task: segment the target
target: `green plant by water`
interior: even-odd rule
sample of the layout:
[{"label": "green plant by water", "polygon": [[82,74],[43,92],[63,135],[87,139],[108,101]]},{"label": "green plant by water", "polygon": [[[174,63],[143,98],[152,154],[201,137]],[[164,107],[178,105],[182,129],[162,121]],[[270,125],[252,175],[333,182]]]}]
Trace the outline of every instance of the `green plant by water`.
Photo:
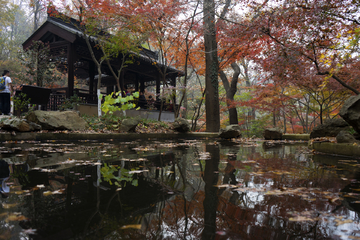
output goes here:
[{"label": "green plant by water", "polygon": [[[139,92],[135,92],[131,95],[123,97],[121,96],[121,92],[115,92],[117,93],[112,92],[112,93],[104,97],[104,100],[104,101],[101,106],[101,110],[106,114],[111,114],[117,111],[123,111],[135,108],[136,106],[135,102],[138,97],[139,99]],[[101,93],[100,98],[104,96]]]},{"label": "green plant by water", "polygon": [[[138,186],[138,181],[137,179],[133,179],[133,174],[129,173],[131,171],[129,170],[124,168],[116,167],[112,165],[109,165],[105,163],[103,167],[100,170],[102,176],[105,182],[106,180],[110,185],[114,184],[119,187],[125,187],[126,183],[130,183],[134,186]],[[118,173],[117,176],[114,174]]]},{"label": "green plant by water", "polygon": [[24,93],[20,93],[18,96],[14,96],[13,98],[14,106],[15,110],[19,110],[22,111],[26,109],[27,109],[31,99],[26,97],[28,96]]}]

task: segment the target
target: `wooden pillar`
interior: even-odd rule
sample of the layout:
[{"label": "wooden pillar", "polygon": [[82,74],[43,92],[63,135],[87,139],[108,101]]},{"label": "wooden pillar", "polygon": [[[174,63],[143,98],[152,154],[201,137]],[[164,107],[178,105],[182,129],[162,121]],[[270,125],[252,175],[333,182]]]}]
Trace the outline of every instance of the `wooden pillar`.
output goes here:
[{"label": "wooden pillar", "polygon": [[136,73],[135,78],[135,92],[138,92],[139,90],[139,83],[140,77],[138,73]]},{"label": "wooden pillar", "polygon": [[68,70],[68,85],[67,98],[71,98],[69,97],[73,96],[74,88],[74,72],[75,54],[76,54],[74,44],[70,43],[68,46],[67,51],[67,59],[68,67],[67,72]]},{"label": "wooden pillar", "polygon": [[159,73],[157,74],[156,83],[156,95],[157,97],[156,97],[158,100],[158,97],[160,94],[160,88],[161,74]]},{"label": "wooden pillar", "polygon": [[95,65],[93,61],[89,61],[89,94],[93,95],[96,91],[94,91],[94,87],[95,75]]},{"label": "wooden pillar", "polygon": [[140,92],[144,92],[145,88],[145,84],[143,78],[140,82]]},{"label": "wooden pillar", "polygon": [[[176,76],[172,76],[171,78],[172,84],[174,87],[175,88],[176,88]],[[173,90],[174,95],[173,102],[175,107],[176,103],[176,90],[175,89]]]},{"label": "wooden pillar", "polygon": [[114,90],[114,86],[107,86],[106,91],[107,95],[111,94]]},{"label": "wooden pillar", "polygon": [[124,78],[125,72],[123,69],[120,74],[120,80],[119,78],[120,82],[121,94],[123,97],[126,96],[125,90],[124,87]]}]

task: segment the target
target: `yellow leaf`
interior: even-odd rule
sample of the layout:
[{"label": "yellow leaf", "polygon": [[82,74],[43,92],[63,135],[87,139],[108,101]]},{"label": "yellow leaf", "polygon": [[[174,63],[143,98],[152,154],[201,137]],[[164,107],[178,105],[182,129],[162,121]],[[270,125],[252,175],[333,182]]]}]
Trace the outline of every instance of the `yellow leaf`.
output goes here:
[{"label": "yellow leaf", "polygon": [[352,223],[354,221],[350,219],[342,221],[337,219],[333,220],[336,222],[336,226],[337,226],[348,223]]},{"label": "yellow leaf", "polygon": [[4,203],[2,203],[2,207],[5,209],[8,209],[14,207],[18,205],[17,203],[10,204]]},{"label": "yellow leaf", "polygon": [[6,222],[15,221],[21,221],[26,220],[26,217],[22,215],[17,215],[11,214],[13,215],[9,215],[9,217],[5,220]]},{"label": "yellow leaf", "polygon": [[289,218],[289,221],[315,221],[319,219],[315,218],[310,218],[302,216],[296,216],[298,217]]},{"label": "yellow leaf", "polygon": [[47,191],[42,193],[44,194],[42,195],[47,196],[52,195],[52,192],[51,191]]},{"label": "yellow leaf", "polygon": [[346,236],[350,239],[360,239],[360,237],[356,236]]},{"label": "yellow leaf", "polygon": [[141,229],[141,224],[132,224],[130,225],[125,225],[120,228],[123,229],[127,229],[131,228],[136,229]]}]

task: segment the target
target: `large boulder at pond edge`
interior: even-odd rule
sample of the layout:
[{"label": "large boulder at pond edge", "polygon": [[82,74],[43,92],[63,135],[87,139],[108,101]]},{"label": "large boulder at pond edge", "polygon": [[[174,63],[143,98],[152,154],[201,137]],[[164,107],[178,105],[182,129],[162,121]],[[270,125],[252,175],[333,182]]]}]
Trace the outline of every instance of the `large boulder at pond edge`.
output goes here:
[{"label": "large boulder at pond edge", "polygon": [[338,135],[336,137],[337,143],[353,143],[358,142],[355,138],[350,132],[344,131],[340,131]]},{"label": "large boulder at pond edge", "polygon": [[1,128],[4,130],[14,131],[23,132],[38,131],[42,129],[41,126],[32,122],[29,123],[26,119],[14,118],[9,118],[7,119],[1,123]]},{"label": "large boulder at pond edge", "polygon": [[232,125],[226,126],[226,128],[224,129],[220,129],[219,133],[219,137],[225,139],[227,139],[241,137],[241,129],[239,125],[237,124],[233,124]]},{"label": "large boulder at pond edge", "polygon": [[346,100],[341,109],[339,113],[340,116],[351,126],[352,126],[355,131],[360,134],[360,95],[356,95],[358,96],[353,96]]},{"label": "large boulder at pond edge", "polygon": [[139,119],[131,118],[127,118],[123,120],[122,120],[119,130],[122,132],[135,132],[135,130],[137,126],[140,122],[140,120]]},{"label": "large boulder at pond edge", "polygon": [[178,132],[184,133],[190,131],[190,126],[189,122],[185,119],[181,118],[176,118],[173,124],[173,129]]},{"label": "large boulder at pond edge", "polygon": [[47,111],[35,110],[37,111],[29,112],[25,117],[29,122],[33,122],[40,125],[43,130],[85,130],[87,127],[87,122],[79,116],[78,112],[72,111]]},{"label": "large boulder at pond edge", "polygon": [[336,118],[338,119],[331,119],[327,120],[321,125],[316,126],[312,131],[310,134],[310,138],[329,137],[336,137],[339,133],[339,132],[343,130],[345,131],[350,129],[350,127],[348,123],[342,119],[340,118]]},{"label": "large boulder at pond edge", "polygon": [[268,128],[270,129],[265,129],[264,132],[264,139],[267,140],[282,140],[282,131],[276,128]]}]

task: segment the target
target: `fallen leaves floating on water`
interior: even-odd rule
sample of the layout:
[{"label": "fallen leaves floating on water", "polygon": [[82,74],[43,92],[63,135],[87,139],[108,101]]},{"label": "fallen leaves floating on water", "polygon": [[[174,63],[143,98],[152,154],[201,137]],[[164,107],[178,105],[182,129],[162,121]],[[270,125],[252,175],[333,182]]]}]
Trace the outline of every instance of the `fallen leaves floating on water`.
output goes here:
[{"label": "fallen leaves floating on water", "polygon": [[60,190],[51,191],[47,191],[43,192],[43,195],[46,196],[54,195],[59,194],[63,194],[64,193],[64,189],[60,189]]},{"label": "fallen leaves floating on water", "polygon": [[350,239],[360,239],[360,237],[356,236],[345,236],[348,237]]},{"label": "fallen leaves floating on water", "polygon": [[222,184],[220,185],[214,185],[215,187],[222,188],[236,188],[239,186],[227,184]]},{"label": "fallen leaves floating on water", "polygon": [[298,222],[303,221],[316,221],[320,219],[316,218],[313,218],[302,216],[295,216],[297,217],[293,217],[289,218],[289,221],[294,221]]},{"label": "fallen leaves floating on water", "polygon": [[52,192],[51,191],[47,191],[42,193],[44,194],[42,195],[47,196],[52,195]]},{"label": "fallen leaves floating on water", "polygon": [[252,160],[243,160],[245,161],[241,161],[241,163],[256,163],[256,161]]},{"label": "fallen leaves floating on water", "polygon": [[128,228],[135,229],[141,229],[141,224],[132,224],[130,225],[125,225],[120,228],[123,229],[130,229]]},{"label": "fallen leaves floating on water", "polygon": [[335,219],[334,221],[336,222],[336,226],[342,225],[347,223],[351,223],[354,221],[350,219],[345,220]]},{"label": "fallen leaves floating on water", "polygon": [[264,188],[237,188],[232,190],[235,190],[233,191],[246,192],[263,192],[267,190]]},{"label": "fallen leaves floating on water", "polygon": [[16,221],[22,221],[28,219],[24,216],[22,215],[18,215],[12,214],[10,215],[6,218],[5,222]]},{"label": "fallen leaves floating on water", "polygon": [[226,235],[226,232],[224,231],[217,231],[216,234],[222,236]]},{"label": "fallen leaves floating on water", "polygon": [[34,229],[23,229],[22,232],[26,234],[36,234],[36,231],[38,230]]},{"label": "fallen leaves floating on water", "polygon": [[11,203],[13,204],[6,203],[2,203],[2,207],[5,209],[9,209],[18,205],[18,203]]}]

